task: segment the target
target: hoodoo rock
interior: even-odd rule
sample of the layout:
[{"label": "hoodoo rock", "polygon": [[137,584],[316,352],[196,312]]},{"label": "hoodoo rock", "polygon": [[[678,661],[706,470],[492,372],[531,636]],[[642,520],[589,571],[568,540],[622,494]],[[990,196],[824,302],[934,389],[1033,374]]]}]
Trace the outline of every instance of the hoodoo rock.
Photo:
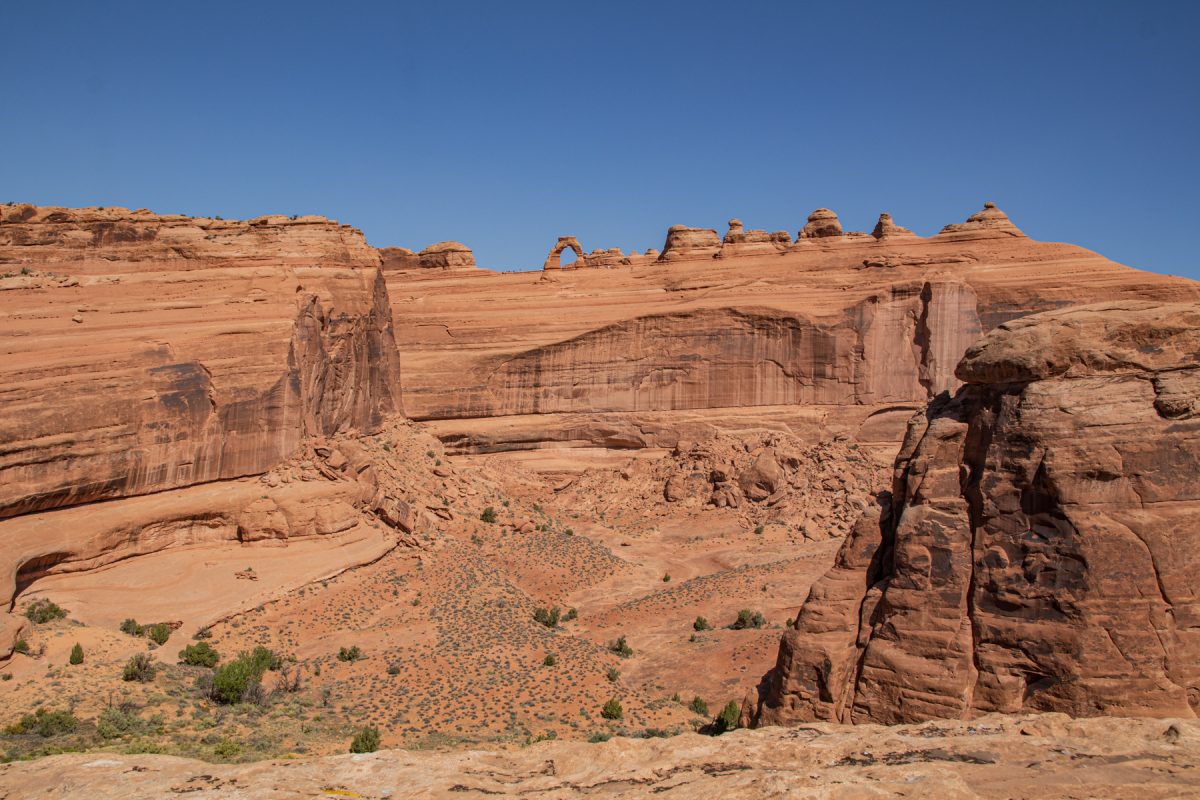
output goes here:
[{"label": "hoodoo rock", "polygon": [[880,214],[880,216],[871,235],[880,240],[890,238],[913,237],[916,236],[911,230],[895,224],[890,214],[885,212]]},{"label": "hoodoo rock", "polygon": [[800,231],[798,235],[798,239],[813,239],[833,237],[840,237],[844,235],[842,227],[836,213],[826,208],[818,208],[809,215],[807,222]]},{"label": "hoodoo rock", "polygon": [[960,238],[984,235],[1024,237],[1024,233],[1013,224],[1004,212],[997,208],[993,202],[985,202],[983,209],[969,217],[965,223],[946,225],[938,235],[943,237],[954,236]]},{"label": "hoodoo rock", "polygon": [[721,249],[721,240],[715,229],[701,228],[691,228],[680,224],[669,228],[667,238],[659,260],[666,262],[705,259],[710,259],[718,255]]},{"label": "hoodoo rock", "polygon": [[729,228],[722,241],[722,247],[719,254],[721,258],[756,255],[774,255],[785,251],[791,243],[790,237],[786,231],[770,233],[762,229],[744,230],[742,222],[737,219],[730,219]]},{"label": "hoodoo rock", "polygon": [[1200,304],[1158,304],[1127,300],[1048,312],[1004,323],[968,350],[956,373],[965,384],[952,399],[944,395],[913,420],[896,461],[893,493],[876,512],[864,516],[844,544],[833,569],[813,587],[794,624],[782,637],[778,661],[744,716],[759,725],[822,719],[895,723],[990,712],[1061,711],[1077,716],[1112,715],[1194,717],[1200,705],[1200,610],[1194,579],[1200,560],[1200,417],[1195,400],[1200,393]]},{"label": "hoodoo rock", "polygon": [[430,245],[419,252],[417,258],[418,267],[437,269],[464,268],[474,268],[476,265],[473,253],[467,246],[459,242],[445,241]]}]

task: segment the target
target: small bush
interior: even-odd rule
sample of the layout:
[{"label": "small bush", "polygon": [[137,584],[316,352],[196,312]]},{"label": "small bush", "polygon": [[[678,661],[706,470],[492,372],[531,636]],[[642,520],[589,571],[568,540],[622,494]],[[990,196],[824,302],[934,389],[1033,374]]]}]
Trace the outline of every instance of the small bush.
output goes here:
[{"label": "small bush", "polygon": [[73,713],[67,710],[59,711],[49,711],[44,708],[39,708],[32,714],[26,714],[6,728],[5,732],[11,735],[36,734],[44,738],[69,733],[75,730],[78,722]]},{"label": "small bush", "polygon": [[712,724],[712,730],[714,734],[718,735],[737,728],[740,715],[740,708],[736,701],[730,700],[724,707]]},{"label": "small bush", "polygon": [[601,713],[603,718],[611,720],[618,720],[622,718],[623,714],[623,710],[621,705],[617,699],[613,698],[606,702],[603,707]]},{"label": "small bush", "polygon": [[557,658],[552,654],[548,653],[543,660],[543,666],[551,667],[557,665]]},{"label": "small bush", "polygon": [[488,506],[483,511],[480,516],[480,520],[490,524],[495,523],[497,519],[494,507]]},{"label": "small bush", "polygon": [[213,751],[214,755],[220,758],[227,759],[234,758],[241,754],[242,750],[241,744],[234,740],[229,738],[223,738],[214,746]]},{"label": "small bush", "polygon": [[337,655],[338,661],[349,662],[354,662],[365,657],[360,648],[356,645],[349,648],[341,647]]},{"label": "small bush", "polygon": [[156,666],[150,655],[146,653],[139,653],[132,656],[125,666],[122,674],[123,680],[131,682],[135,681],[145,683],[153,680],[156,673]]},{"label": "small bush", "polygon": [[590,743],[602,743],[611,739],[612,735],[606,732],[595,732],[586,740]]},{"label": "small bush", "polygon": [[281,667],[282,660],[278,654],[263,646],[256,646],[248,655],[244,653],[239,656],[241,658],[247,658],[259,671],[260,675],[268,670],[273,671],[277,670]]},{"label": "small bush", "polygon": [[68,612],[64,609],[47,599],[42,598],[34,601],[26,608],[24,614],[30,621],[36,624],[43,624],[54,620],[66,618]]},{"label": "small bush", "polygon": [[664,574],[662,577],[662,582],[667,583],[665,582],[670,582],[671,578],[672,577],[668,574]]},{"label": "small bush", "polygon": [[350,753],[370,753],[378,750],[380,743],[380,734],[377,728],[370,726],[365,726],[356,734],[351,743],[349,749]]},{"label": "small bush", "polygon": [[710,630],[713,628],[704,616],[697,616],[693,624],[694,631],[703,631]]},{"label": "small bush", "polygon": [[127,618],[120,624],[120,631],[132,636],[140,636],[144,635],[145,630],[143,626],[139,625],[133,618]]},{"label": "small bush", "polygon": [[616,682],[619,678],[621,674],[619,670],[614,667],[607,670],[606,676],[609,682]]},{"label": "small bush", "polygon": [[178,653],[180,662],[192,666],[215,667],[219,660],[219,653],[203,640],[195,644],[190,644]]},{"label": "small bush", "polygon": [[392,676],[400,675],[401,670],[400,666],[394,663],[387,666],[387,673]]},{"label": "small bush", "polygon": [[754,629],[760,629],[765,626],[766,622],[763,616],[760,612],[747,609],[743,609],[739,611],[737,619],[730,627],[731,629],[738,630],[753,628]]},{"label": "small bush", "polygon": [[760,524],[754,530],[755,535],[763,535],[765,528],[765,526]]},{"label": "small bush", "polygon": [[218,703],[257,702],[265,699],[260,682],[264,673],[269,669],[277,669],[280,663],[278,656],[268,649],[260,646],[249,652],[243,652],[235,659],[217,668],[211,678],[211,688],[207,687],[207,681],[197,686],[203,690],[207,689],[209,696]]},{"label": "small bush", "polygon": [[25,639],[21,638],[16,640],[13,646],[13,652],[26,655],[29,655],[31,651],[28,643]]},{"label": "small bush", "polygon": [[556,628],[560,619],[560,610],[557,606],[549,610],[540,607],[534,610],[534,620],[540,624],[548,628]]},{"label": "small bush", "polygon": [[156,623],[145,628],[145,635],[152,641],[161,646],[166,643],[171,634],[171,629],[166,623]]},{"label": "small bush", "polygon": [[708,716],[709,710],[706,702],[701,697],[695,696],[689,705],[689,709],[694,713],[703,716]]},{"label": "small bush", "polygon": [[572,621],[578,618],[578,614],[577,609],[572,607],[567,612],[563,617],[563,621]]},{"label": "small bush", "polygon": [[615,653],[624,658],[630,657],[633,653],[632,648],[627,644],[626,637],[623,635],[609,644],[610,651]]},{"label": "small bush", "polygon": [[75,643],[70,652],[69,659],[69,664],[74,665],[82,664],[84,660],[84,653],[80,643]]},{"label": "small bush", "polygon": [[119,707],[108,707],[101,713],[96,722],[96,728],[98,735],[105,739],[112,739],[127,735],[140,733],[145,723],[138,715],[132,706],[123,705]]}]

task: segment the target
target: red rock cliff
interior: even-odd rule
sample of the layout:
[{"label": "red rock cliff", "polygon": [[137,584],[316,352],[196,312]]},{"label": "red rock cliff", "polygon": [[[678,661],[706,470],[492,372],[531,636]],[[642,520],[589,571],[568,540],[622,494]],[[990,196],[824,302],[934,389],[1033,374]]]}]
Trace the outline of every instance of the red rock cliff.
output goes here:
[{"label": "red rock cliff", "polygon": [[48,208],[0,205],[0,308],[5,355],[0,368],[0,517],[260,473],[289,456],[304,435],[375,429],[386,415],[400,410],[399,362],[379,256],[355,229],[318,217],[265,217],[244,222],[157,215],[142,210]]},{"label": "red rock cliff", "polygon": [[833,569],[814,586],[793,627],[783,635],[777,666],[764,683],[760,701],[747,703],[744,716],[759,724],[786,724],[815,719],[896,723],[993,711],[1054,710],[1079,715],[1115,714],[1192,717],[1200,704],[1200,612],[1194,580],[1200,560],[1200,305],[1130,302],[1066,308],[1005,323],[968,350],[956,373],[966,384],[952,400],[944,396],[913,421],[897,461],[893,496],[880,512],[865,515],[842,548]]}]

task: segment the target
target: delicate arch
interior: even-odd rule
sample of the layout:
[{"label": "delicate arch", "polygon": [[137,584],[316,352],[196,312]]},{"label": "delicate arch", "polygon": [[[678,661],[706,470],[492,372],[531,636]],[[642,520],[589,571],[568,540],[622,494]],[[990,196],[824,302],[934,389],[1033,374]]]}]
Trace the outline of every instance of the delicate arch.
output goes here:
[{"label": "delicate arch", "polygon": [[569,247],[575,252],[577,259],[577,264],[582,266],[584,252],[576,237],[572,236],[559,237],[559,238],[547,257],[543,267],[545,270],[561,268],[561,253]]}]

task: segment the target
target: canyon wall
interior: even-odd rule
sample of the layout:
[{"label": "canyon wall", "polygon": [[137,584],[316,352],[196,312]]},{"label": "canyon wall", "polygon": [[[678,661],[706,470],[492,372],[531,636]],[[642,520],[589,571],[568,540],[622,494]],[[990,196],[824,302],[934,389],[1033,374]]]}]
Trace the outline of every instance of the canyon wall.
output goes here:
[{"label": "canyon wall", "polygon": [[[1119,298],[1200,299],[1200,284],[1121,266],[1081,247],[1030,240],[992,203],[982,211],[932,237],[919,237],[884,214],[872,234],[845,232],[833,211],[817,209],[792,241],[785,232],[748,231],[735,219],[723,241],[712,229],[671,227],[661,257],[598,268],[576,262],[576,268],[501,274],[483,270],[387,272],[387,283],[406,372],[403,401],[409,415],[426,421],[459,452],[490,452],[568,444],[605,446],[616,424],[626,446],[675,446],[669,418],[702,412],[712,429],[751,410],[761,421],[807,437],[844,434],[894,448],[903,434],[905,420],[932,397],[958,386],[952,370],[969,344],[994,325],[1021,315],[1077,303]],[[553,258],[575,238],[562,237],[551,254]],[[795,421],[798,408],[808,413],[802,430]],[[609,415],[605,426],[594,425],[597,414]]]},{"label": "canyon wall", "polygon": [[400,411],[399,362],[379,256],[357,230],[317,217],[266,217],[244,222],[157,215],[120,209],[68,209],[0,205],[0,327],[6,347],[0,377],[0,517],[262,473],[292,453],[303,436],[377,427],[386,415]]},{"label": "canyon wall", "polygon": [[965,384],[952,399],[945,394],[912,421],[897,460],[892,494],[859,521],[827,575],[814,585],[792,628],[783,635],[777,665],[744,710],[747,723],[787,724],[816,719],[897,723],[991,712],[1061,711],[1080,716],[1107,714],[1193,717],[1200,706],[1200,607],[1194,579],[1200,558],[1200,305],[1124,301],[1048,312],[1005,323],[968,350],[956,373]]}]

